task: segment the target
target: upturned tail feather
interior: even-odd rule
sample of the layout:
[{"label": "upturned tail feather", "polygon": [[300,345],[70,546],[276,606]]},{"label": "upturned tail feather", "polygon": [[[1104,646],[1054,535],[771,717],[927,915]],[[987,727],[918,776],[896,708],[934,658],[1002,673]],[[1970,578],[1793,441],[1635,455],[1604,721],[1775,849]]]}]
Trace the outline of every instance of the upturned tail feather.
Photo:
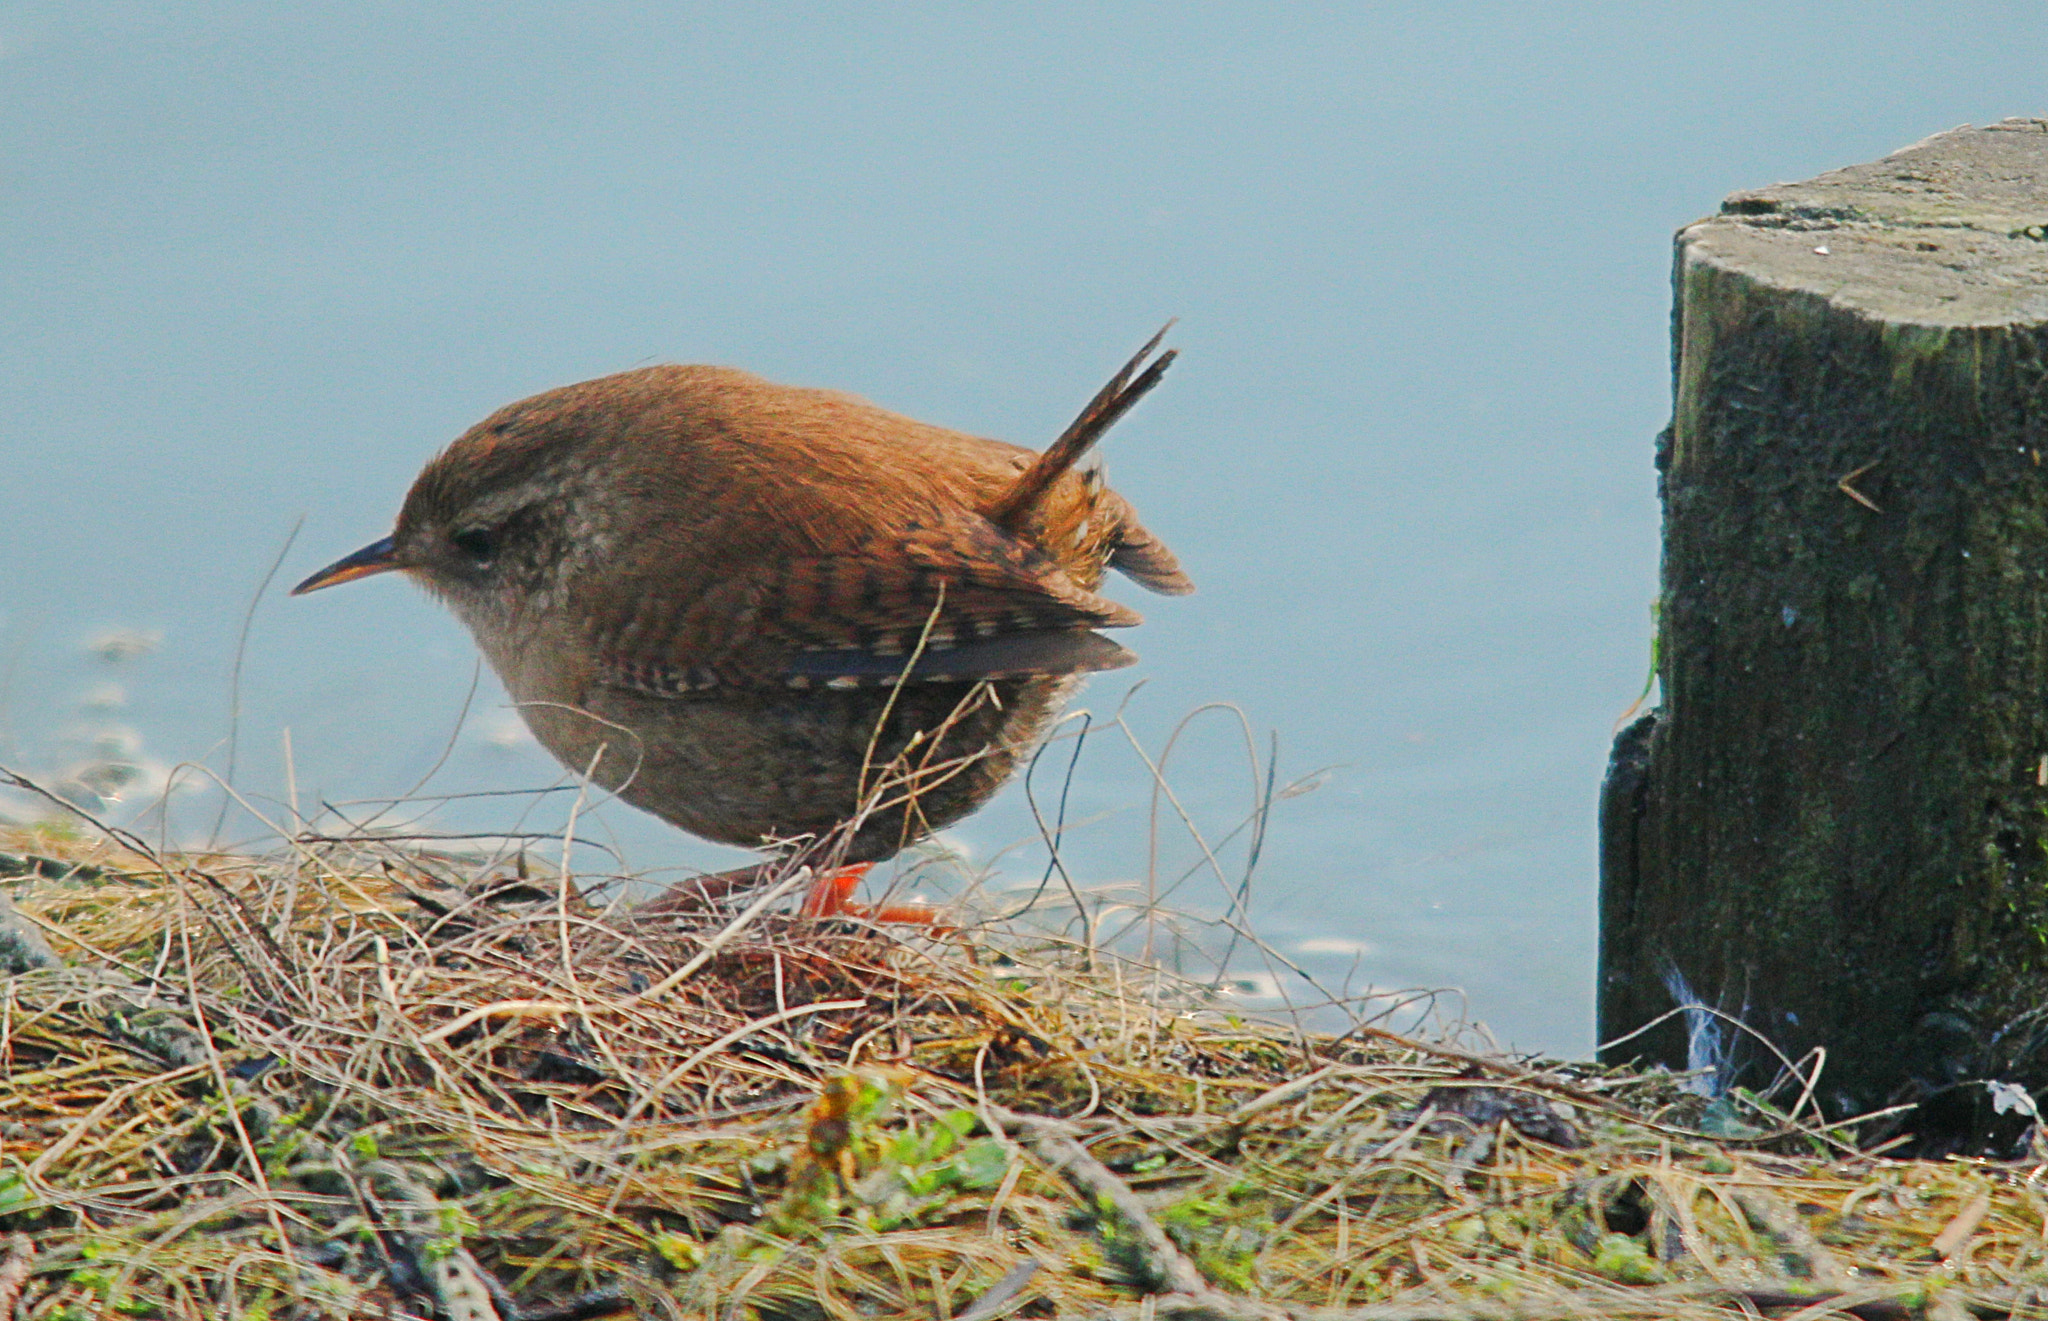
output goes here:
[{"label": "upturned tail feather", "polygon": [[1146,365],[1175,322],[1169,321],[1110,379],[1052,446],[1046,449],[985,512],[993,524],[1017,532],[1055,484],[1134,404],[1156,386],[1178,353],[1170,349]]}]

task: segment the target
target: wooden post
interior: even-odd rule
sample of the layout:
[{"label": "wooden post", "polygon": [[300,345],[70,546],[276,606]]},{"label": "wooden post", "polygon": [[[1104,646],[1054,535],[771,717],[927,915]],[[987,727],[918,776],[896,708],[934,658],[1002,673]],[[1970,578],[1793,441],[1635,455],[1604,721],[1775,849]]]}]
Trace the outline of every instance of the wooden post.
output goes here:
[{"label": "wooden post", "polygon": [[[2014,120],[1944,133],[1873,163],[1735,196],[1676,236],[1673,418],[1657,454],[1665,510],[1659,710],[1620,737],[1603,799],[1599,1035],[1608,1042],[1672,1009],[1679,978],[1705,1003],[1740,1016],[1795,1060],[1817,1045],[1828,1051],[1818,1099],[1839,1117],[1978,1077],[2048,1084],[2048,455],[2048,120]],[[1687,1063],[1686,1024],[1672,1020],[1608,1054]],[[1768,1083],[1780,1066],[1759,1048],[1739,1042],[1733,1070],[1748,1086]]]}]

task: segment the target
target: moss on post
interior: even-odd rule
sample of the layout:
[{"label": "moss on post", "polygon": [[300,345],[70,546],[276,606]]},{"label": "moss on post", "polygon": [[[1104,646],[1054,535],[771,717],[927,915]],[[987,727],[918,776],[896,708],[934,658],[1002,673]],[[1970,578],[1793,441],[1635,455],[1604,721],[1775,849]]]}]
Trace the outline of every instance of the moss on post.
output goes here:
[{"label": "moss on post", "polygon": [[[2048,305],[2048,121],[2017,120],[1945,133],[1877,162],[1729,198],[1720,212],[1676,236],[1673,423],[1660,447],[1665,526],[1659,713],[1623,737],[1604,801],[1599,1032],[1610,1041],[1672,1009],[1674,972],[1708,1004],[1739,1015],[1795,1059],[1817,1045],[1829,1052],[1819,1094],[1828,1111],[1845,1115],[1966,1078],[2000,1076],[2048,1085],[2048,967]],[[1686,1024],[1674,1020],[1612,1052],[1686,1062]],[[1777,1063],[1751,1046],[1737,1055],[1751,1085],[1769,1081]]]}]

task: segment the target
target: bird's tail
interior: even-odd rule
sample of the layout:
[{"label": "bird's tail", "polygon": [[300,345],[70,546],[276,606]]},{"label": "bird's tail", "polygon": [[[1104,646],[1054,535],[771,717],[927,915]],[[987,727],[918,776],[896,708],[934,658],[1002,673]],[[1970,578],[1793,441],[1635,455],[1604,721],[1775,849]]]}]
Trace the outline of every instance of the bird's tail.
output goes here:
[{"label": "bird's tail", "polygon": [[1178,353],[1170,349],[1148,363],[1174,322],[1169,322],[1102,388],[1052,446],[1046,449],[985,512],[995,524],[1015,532],[1055,484],[1119,418],[1157,384]]}]

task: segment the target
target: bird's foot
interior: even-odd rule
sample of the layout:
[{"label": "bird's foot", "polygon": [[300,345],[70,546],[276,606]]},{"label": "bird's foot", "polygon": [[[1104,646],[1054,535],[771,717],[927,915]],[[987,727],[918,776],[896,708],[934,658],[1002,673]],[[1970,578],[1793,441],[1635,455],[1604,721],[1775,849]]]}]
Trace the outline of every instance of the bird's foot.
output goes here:
[{"label": "bird's foot", "polygon": [[894,923],[922,925],[938,929],[948,929],[950,925],[941,921],[939,911],[926,904],[870,906],[852,902],[850,896],[872,867],[872,862],[843,866],[820,874],[813,882],[805,898],[801,911],[804,916],[818,918],[845,917],[879,923]]},{"label": "bird's foot", "polygon": [[[810,883],[801,908],[803,916],[815,918],[848,918],[872,922],[919,925],[940,929],[948,928],[935,908],[924,904],[870,906],[853,902],[851,896],[874,864],[864,862],[823,871]],[[767,863],[674,883],[667,891],[637,906],[634,911],[639,917],[662,917],[696,910],[743,890],[755,888],[774,879],[782,864]]]}]

